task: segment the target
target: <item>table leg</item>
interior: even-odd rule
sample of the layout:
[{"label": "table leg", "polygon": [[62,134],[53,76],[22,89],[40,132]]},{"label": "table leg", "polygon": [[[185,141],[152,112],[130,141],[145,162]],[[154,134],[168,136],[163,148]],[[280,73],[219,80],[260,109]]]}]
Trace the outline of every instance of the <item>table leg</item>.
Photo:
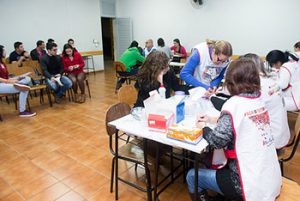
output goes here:
[{"label": "table leg", "polygon": [[157,192],[158,186],[158,177],[159,167],[160,151],[160,143],[156,143],[156,154],[155,158],[156,156],[155,161],[155,180],[153,185],[155,186],[153,186],[154,190],[154,201],[156,201],[158,198]]},{"label": "table leg", "polygon": [[116,129],[115,140],[115,166],[116,164],[115,169],[115,200],[118,200],[118,129]]},{"label": "table leg", "polygon": [[194,165],[195,173],[194,188],[194,201],[197,201],[198,197],[198,173],[199,163],[199,159],[198,154],[195,154],[195,160]]},{"label": "table leg", "polygon": [[147,194],[148,201],[152,201],[152,197],[151,184],[150,171],[148,165],[148,163],[147,154],[148,156],[147,149],[148,151],[147,146],[148,141],[145,137],[143,140],[144,146],[144,158],[146,178]]}]

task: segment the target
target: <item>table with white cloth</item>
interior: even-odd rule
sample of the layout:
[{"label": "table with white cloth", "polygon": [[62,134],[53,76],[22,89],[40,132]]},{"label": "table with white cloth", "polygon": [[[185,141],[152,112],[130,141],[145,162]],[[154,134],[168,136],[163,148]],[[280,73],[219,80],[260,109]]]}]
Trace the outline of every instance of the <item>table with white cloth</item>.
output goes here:
[{"label": "table with white cloth", "polygon": [[[208,145],[207,141],[201,137],[202,139],[196,144],[191,144],[168,138],[166,133],[155,131],[150,130],[148,126],[146,121],[137,120],[130,114],[119,119],[109,122],[109,126],[116,127],[116,140],[115,144],[116,154],[116,162],[117,164],[118,144],[118,131],[122,131],[128,135],[143,138],[144,141],[145,165],[147,165],[147,154],[145,153],[146,149],[147,140],[151,140],[162,144],[171,146],[175,148],[179,148],[199,154],[205,150]],[[202,99],[198,101],[204,101],[206,109],[206,114],[218,117],[219,113],[208,100]],[[192,115],[190,110],[189,115],[185,115],[185,119],[178,124],[187,126],[195,123],[196,119],[196,111]],[[197,189],[198,183],[197,184],[198,178],[198,168],[199,158],[195,157],[194,165],[195,167],[195,189]],[[152,200],[151,192],[148,196]],[[156,193],[154,190],[154,196],[156,199]],[[116,176],[118,175],[116,167]],[[195,108],[191,108],[192,110]],[[157,187],[155,187],[157,191]]]}]

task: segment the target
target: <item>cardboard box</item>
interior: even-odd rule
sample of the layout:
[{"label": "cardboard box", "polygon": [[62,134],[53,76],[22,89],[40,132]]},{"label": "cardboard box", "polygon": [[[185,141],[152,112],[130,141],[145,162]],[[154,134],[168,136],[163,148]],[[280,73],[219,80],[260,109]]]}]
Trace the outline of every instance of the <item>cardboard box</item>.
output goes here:
[{"label": "cardboard box", "polygon": [[169,127],[167,135],[167,137],[184,142],[192,144],[196,144],[201,140],[203,132],[202,128],[191,128],[178,125],[174,125],[170,127]]},{"label": "cardboard box", "polygon": [[170,114],[149,114],[148,117],[148,127],[152,130],[158,131],[165,132],[168,130],[169,126],[171,126],[174,122],[174,117],[175,117],[173,113],[168,113]]}]

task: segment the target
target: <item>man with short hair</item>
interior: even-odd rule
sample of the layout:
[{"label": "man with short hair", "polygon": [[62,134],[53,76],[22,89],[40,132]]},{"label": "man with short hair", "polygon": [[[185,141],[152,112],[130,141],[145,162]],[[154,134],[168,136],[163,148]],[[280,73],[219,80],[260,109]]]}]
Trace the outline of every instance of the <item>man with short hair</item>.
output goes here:
[{"label": "man with short hair", "polygon": [[30,57],[31,55],[32,60],[40,61],[40,59],[41,59],[43,55],[47,54],[45,50],[45,45],[44,41],[40,40],[38,40],[36,44],[38,46],[30,52]]},{"label": "man with short hair", "polygon": [[147,57],[151,52],[156,51],[156,48],[153,44],[153,40],[152,39],[148,39],[145,44],[144,52],[144,56]]},{"label": "man with short hair", "polygon": [[72,83],[70,79],[67,77],[63,75],[64,69],[62,62],[61,57],[57,55],[57,44],[55,43],[47,43],[47,48],[46,46],[48,53],[41,57],[40,64],[42,68],[43,72],[43,73],[46,79],[46,83],[55,93],[55,101],[56,103],[60,103],[62,97],[68,89],[72,87]]},{"label": "man with short hair", "polygon": [[18,41],[19,42],[15,42],[14,45],[15,51],[11,52],[9,56],[9,59],[10,63],[14,63],[17,62],[19,67],[20,66],[21,66],[23,61],[28,60],[30,57],[29,53],[26,51],[24,49],[23,43]]}]

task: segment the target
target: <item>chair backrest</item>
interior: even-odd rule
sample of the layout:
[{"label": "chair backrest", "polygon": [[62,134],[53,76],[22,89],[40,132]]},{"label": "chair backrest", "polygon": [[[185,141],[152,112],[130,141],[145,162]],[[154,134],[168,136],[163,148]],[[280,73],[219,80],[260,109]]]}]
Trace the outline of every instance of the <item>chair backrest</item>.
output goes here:
[{"label": "chair backrest", "polygon": [[7,68],[10,75],[11,74],[18,76],[29,72],[32,73],[28,76],[34,79],[35,73],[32,67],[26,66],[18,67],[17,63],[13,63],[11,64],[7,64]]},{"label": "chair backrest", "polygon": [[125,64],[119,61],[115,61],[113,64],[114,68],[115,68],[116,72],[126,72],[126,68]]},{"label": "chair backrest", "polygon": [[296,132],[295,134],[296,123],[299,116],[299,113],[297,112],[292,112],[288,111],[287,113],[288,119],[288,123],[290,130],[290,138],[288,143],[287,146],[288,147],[292,146],[296,137],[295,138]]},{"label": "chair backrest", "polygon": [[136,102],[137,96],[137,91],[134,86],[130,85],[125,85],[121,87],[118,92],[118,99],[120,103],[126,103],[131,106],[134,106],[132,105]]},{"label": "chair backrest", "polygon": [[300,132],[300,115],[298,115],[295,125],[294,131],[295,133],[295,137],[294,137],[296,141],[298,137]]},{"label": "chair backrest", "polygon": [[118,103],[111,106],[110,107],[107,111],[106,113],[106,117],[105,121],[106,129],[108,135],[110,136],[114,135],[116,130],[108,125],[108,123],[112,121],[120,118],[129,114],[131,109],[129,105],[125,103]]}]

